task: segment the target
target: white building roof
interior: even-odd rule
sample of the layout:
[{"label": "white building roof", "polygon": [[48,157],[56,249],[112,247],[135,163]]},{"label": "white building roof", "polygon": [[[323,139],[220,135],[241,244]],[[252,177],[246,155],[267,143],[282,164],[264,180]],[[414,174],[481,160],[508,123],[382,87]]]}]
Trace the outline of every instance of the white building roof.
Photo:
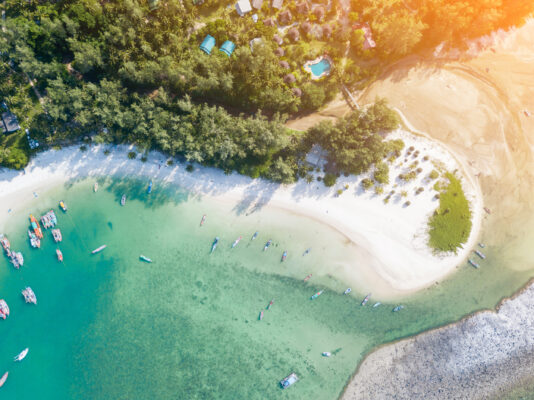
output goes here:
[{"label": "white building roof", "polygon": [[252,8],[249,0],[239,0],[236,4],[236,9],[239,15],[243,16],[244,14],[249,12],[252,11]]}]

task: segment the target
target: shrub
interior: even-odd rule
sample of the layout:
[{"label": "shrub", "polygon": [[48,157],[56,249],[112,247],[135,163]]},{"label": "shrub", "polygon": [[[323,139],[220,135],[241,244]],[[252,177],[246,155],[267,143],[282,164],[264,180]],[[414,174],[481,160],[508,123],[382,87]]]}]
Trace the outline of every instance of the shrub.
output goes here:
[{"label": "shrub", "polygon": [[438,178],[439,177],[439,173],[435,170],[432,170],[429,175],[429,178],[433,180]]},{"label": "shrub", "polygon": [[317,178],[317,181],[322,181],[322,177],[321,176],[317,176],[316,180]]},{"label": "shrub", "polygon": [[314,179],[313,175],[307,174],[305,178],[306,182],[308,183],[312,183]]},{"label": "shrub", "polygon": [[337,180],[337,176],[333,174],[329,173],[326,173],[324,177],[324,182],[325,186],[329,187],[334,186]]},{"label": "shrub", "polygon": [[416,168],[418,164],[418,161],[415,161],[411,164],[410,164],[409,168],[412,170]]},{"label": "shrub", "polygon": [[374,184],[372,180],[368,178],[364,178],[361,182],[363,188],[366,190],[370,189],[373,185]]},{"label": "shrub", "polygon": [[407,182],[411,181],[415,179],[417,175],[416,171],[410,171],[410,172],[405,174],[401,174],[398,176],[399,178],[400,179],[406,182]]},{"label": "shrub", "polygon": [[342,189],[338,189],[336,193],[337,193],[338,197],[339,196],[343,193],[343,190]]},{"label": "shrub", "polygon": [[423,169],[419,167],[419,168],[416,169],[416,171],[418,174],[422,172],[423,170]]},{"label": "shrub", "polygon": [[385,203],[383,204],[388,204],[390,199],[390,196],[386,196],[388,197],[385,197],[383,201]]},{"label": "shrub", "polygon": [[108,155],[112,152],[108,149],[105,149],[103,153],[103,154],[107,156]]},{"label": "shrub", "polygon": [[423,187],[419,187],[416,191],[415,194],[417,195],[423,192],[424,190],[424,188]]},{"label": "shrub", "polygon": [[407,191],[404,190],[400,192],[400,196],[403,197],[407,197],[408,194]]},{"label": "shrub", "polygon": [[406,201],[404,204],[404,207],[407,207],[411,205],[411,202],[410,201]]},{"label": "shrub", "polygon": [[83,152],[87,151],[87,146],[85,145],[81,145],[79,149],[82,153]]},{"label": "shrub", "polygon": [[378,185],[376,185],[374,189],[376,195],[378,195],[383,194],[384,190],[384,188],[382,186]]},{"label": "shrub", "polygon": [[171,166],[175,164],[174,163],[173,159],[169,159],[168,161],[167,159],[167,163],[166,161],[167,166]]},{"label": "shrub", "polygon": [[349,189],[349,185],[347,184],[345,184],[344,187],[345,190],[348,190]]},{"label": "shrub", "polygon": [[389,182],[389,167],[384,163],[379,163],[376,167],[375,171],[373,176],[376,181],[381,184],[388,184]]},{"label": "shrub", "polygon": [[147,160],[147,156],[142,156],[140,160],[142,161],[140,162],[146,162]]},{"label": "shrub", "polygon": [[424,161],[428,161],[429,160],[429,156],[427,155],[426,154],[423,158]]},{"label": "shrub", "polygon": [[194,170],[194,166],[192,164],[188,164],[186,167],[186,171],[189,172],[193,172]]},{"label": "shrub", "polygon": [[128,158],[131,159],[135,159],[137,155],[134,151],[130,151],[128,154]]},{"label": "shrub", "polygon": [[408,149],[410,152],[414,150],[415,149],[414,146],[410,146]]},{"label": "shrub", "polygon": [[2,165],[6,166],[6,167],[15,169],[19,170],[24,168],[28,163],[29,159],[27,154],[21,149],[17,147],[13,147],[9,149],[9,152],[2,161]]}]

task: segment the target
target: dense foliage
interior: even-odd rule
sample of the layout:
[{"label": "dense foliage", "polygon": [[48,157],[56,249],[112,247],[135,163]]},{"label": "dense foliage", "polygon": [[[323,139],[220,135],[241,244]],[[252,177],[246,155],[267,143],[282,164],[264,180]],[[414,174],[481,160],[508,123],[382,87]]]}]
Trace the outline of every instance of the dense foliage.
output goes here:
[{"label": "dense foliage", "polygon": [[431,218],[429,222],[430,231],[429,232],[430,236],[429,243],[430,247],[438,251],[456,252],[459,247],[466,242],[471,231],[471,213],[468,202],[463,191],[460,180],[456,176],[451,173],[446,173],[445,176],[448,182],[440,192],[440,205]]}]

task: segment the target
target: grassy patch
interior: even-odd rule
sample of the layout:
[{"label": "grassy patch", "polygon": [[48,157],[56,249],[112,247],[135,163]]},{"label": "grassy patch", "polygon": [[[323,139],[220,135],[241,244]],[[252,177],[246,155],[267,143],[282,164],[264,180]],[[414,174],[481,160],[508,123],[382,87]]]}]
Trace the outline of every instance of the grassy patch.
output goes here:
[{"label": "grassy patch", "polygon": [[461,245],[467,241],[472,227],[471,216],[471,212],[469,208],[469,204],[462,189],[461,184],[459,179],[451,173],[447,172],[445,176],[448,180],[448,184],[443,187],[440,194],[440,204],[438,208],[434,213],[429,222],[430,232],[429,246],[438,251],[452,251],[456,252]]}]

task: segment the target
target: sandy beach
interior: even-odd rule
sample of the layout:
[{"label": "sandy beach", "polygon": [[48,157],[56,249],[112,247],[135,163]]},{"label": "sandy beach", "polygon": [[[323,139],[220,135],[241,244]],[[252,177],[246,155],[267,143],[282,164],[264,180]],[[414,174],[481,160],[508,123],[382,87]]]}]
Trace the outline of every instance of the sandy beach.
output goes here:
[{"label": "sandy beach", "polygon": [[[334,187],[326,188],[321,181],[309,184],[302,180],[295,184],[285,186],[234,174],[226,175],[220,170],[196,166],[194,173],[187,172],[183,164],[166,165],[166,156],[152,152],[146,162],[128,159],[127,154],[132,148],[125,146],[113,147],[108,155],[104,155],[105,146],[94,146],[83,152],[76,147],[47,151],[37,155],[23,172],[7,171],[0,172],[0,201],[1,205],[0,230],[6,230],[5,222],[9,215],[23,210],[25,202],[52,187],[87,177],[113,176],[148,177],[185,188],[200,196],[209,196],[219,201],[232,204],[236,212],[249,213],[264,207],[276,207],[317,220],[339,231],[354,243],[361,257],[351,265],[324,272],[334,274],[339,279],[354,287],[370,290],[378,297],[386,299],[409,293],[427,286],[449,274],[464,260],[470,249],[476,242],[482,219],[482,201],[477,187],[469,180],[463,180],[465,193],[472,205],[473,227],[469,242],[456,254],[434,255],[426,245],[428,239],[426,231],[428,218],[437,207],[438,201],[434,199],[433,182],[424,178],[434,168],[432,160],[443,164],[447,170],[462,170],[460,166],[444,147],[427,139],[399,130],[390,135],[391,139],[400,138],[409,146],[413,146],[421,152],[421,157],[428,154],[430,161],[420,163],[423,168],[422,179],[405,185],[394,177],[413,160],[402,160],[402,155],[390,172],[390,185],[385,187],[385,193],[396,190],[389,204],[382,202],[385,195],[377,196],[373,191],[365,192],[359,184],[363,176],[341,177]],[[427,190],[416,196],[415,189],[421,185]],[[339,197],[335,192],[347,185]],[[408,207],[403,205],[408,199],[412,204]],[[406,191],[406,197],[401,196],[400,191]]]}]

